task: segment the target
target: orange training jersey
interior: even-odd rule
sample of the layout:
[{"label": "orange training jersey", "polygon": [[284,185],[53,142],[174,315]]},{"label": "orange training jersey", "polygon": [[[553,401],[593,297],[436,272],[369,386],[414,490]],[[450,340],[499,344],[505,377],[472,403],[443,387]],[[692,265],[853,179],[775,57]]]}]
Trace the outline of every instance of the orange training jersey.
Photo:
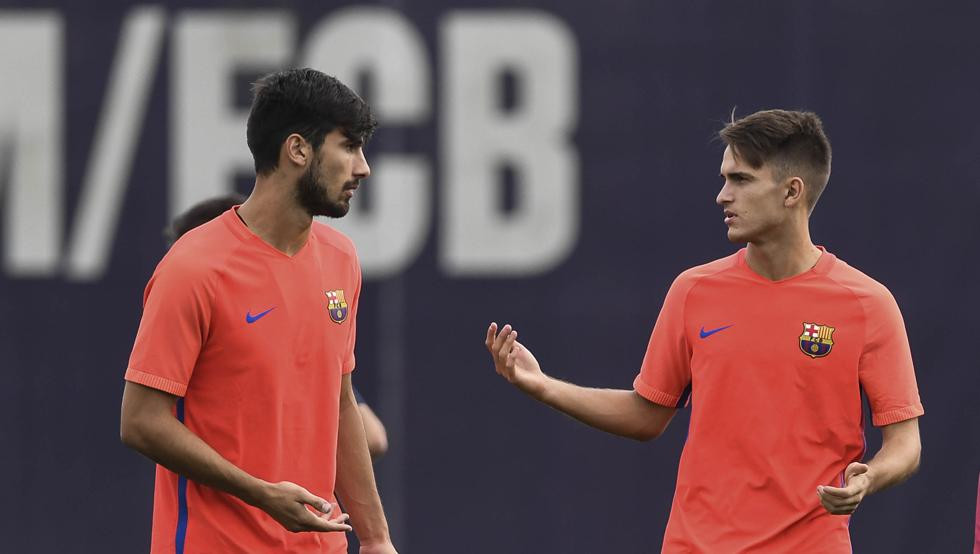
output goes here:
[{"label": "orange training jersey", "polygon": [[874,426],[886,425],[922,415],[905,327],[896,302],[886,288],[824,250],[814,269],[797,276],[772,283],[756,274],[746,265],[744,248],[734,255],[683,272],[671,286],[652,334],[641,370],[634,383],[635,390],[650,401],[667,406],[682,406],[690,394],[692,410],[688,435],[679,466],[676,488],[663,545],[664,553],[760,553],[787,552],[839,554],[851,552],[847,516],[830,515],[819,503],[817,485],[841,486],[845,466],[862,458],[865,448],[861,393],[867,396]]},{"label": "orange training jersey", "polygon": [[[271,482],[292,481],[333,502],[341,380],[354,366],[355,321],[361,278],[354,248],[349,239],[325,225],[314,222],[307,244],[291,258],[254,236],[233,209],[183,236],[161,261],[145,289],[143,314],[125,379],[179,396],[175,416],[227,460],[254,476]],[[344,533],[290,533],[265,513],[235,497],[188,480],[157,465],[154,502],[151,553],[158,554],[290,552],[295,553],[347,553]]]}]

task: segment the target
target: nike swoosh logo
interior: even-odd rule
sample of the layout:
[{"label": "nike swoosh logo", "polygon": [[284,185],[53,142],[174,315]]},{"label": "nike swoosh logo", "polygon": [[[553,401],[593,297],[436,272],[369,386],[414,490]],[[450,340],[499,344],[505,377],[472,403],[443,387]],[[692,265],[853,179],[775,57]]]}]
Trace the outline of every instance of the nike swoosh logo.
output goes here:
[{"label": "nike swoosh logo", "polygon": [[246,322],[249,324],[253,323],[260,319],[270,312],[276,308],[272,307],[267,310],[262,312],[255,315],[251,315],[250,311],[247,312],[246,317]]},{"label": "nike swoosh logo", "polygon": [[700,331],[700,339],[704,339],[714,334],[724,330],[732,326],[733,324],[714,329],[709,331],[705,331],[703,325]]}]

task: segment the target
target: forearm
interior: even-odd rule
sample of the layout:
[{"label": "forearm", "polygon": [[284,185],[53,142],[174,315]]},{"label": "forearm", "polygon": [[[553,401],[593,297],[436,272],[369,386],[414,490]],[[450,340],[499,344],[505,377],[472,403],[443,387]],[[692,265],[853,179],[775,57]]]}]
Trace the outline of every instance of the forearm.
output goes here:
[{"label": "forearm", "polygon": [[361,403],[358,406],[359,414],[362,420],[370,457],[374,463],[387,452],[388,448],[387,434],[384,425],[378,417],[367,404]]},{"label": "forearm", "polygon": [[647,440],[660,436],[673,414],[673,409],[654,404],[639,396],[634,390],[592,388],[580,386],[545,376],[541,384],[536,390],[527,391],[531,396],[587,425],[609,433],[639,440]]},{"label": "forearm", "polygon": [[255,504],[265,482],[250,475],[224,458],[170,414],[161,415],[133,425],[132,430],[123,440],[126,444],[171,471],[199,483],[233,495],[250,504]]},{"label": "forearm", "polygon": [[344,510],[351,515],[351,523],[361,543],[366,544],[390,542],[389,532],[377,488],[360,413],[352,395],[341,394],[337,462],[337,492],[343,504]]},{"label": "forearm", "polygon": [[891,440],[885,440],[882,447],[876,454],[871,461],[867,463],[871,476],[869,494],[877,492],[898,484],[906,480],[917,470],[919,465],[921,448],[917,433],[913,435],[896,437]]}]

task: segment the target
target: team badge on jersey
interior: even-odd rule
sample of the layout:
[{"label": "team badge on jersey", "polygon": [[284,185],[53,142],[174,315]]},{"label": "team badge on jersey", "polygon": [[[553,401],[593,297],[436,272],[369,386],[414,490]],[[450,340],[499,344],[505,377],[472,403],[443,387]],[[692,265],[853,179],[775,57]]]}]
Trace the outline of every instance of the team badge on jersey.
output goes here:
[{"label": "team badge on jersey", "polygon": [[348,305],[345,300],[343,289],[337,289],[339,290],[325,291],[328,301],[328,312],[332,321],[339,324],[346,320],[348,313]]},{"label": "team badge on jersey", "polygon": [[801,351],[812,358],[824,357],[830,353],[834,343],[832,336],[836,328],[825,325],[803,322],[803,332],[799,338]]}]

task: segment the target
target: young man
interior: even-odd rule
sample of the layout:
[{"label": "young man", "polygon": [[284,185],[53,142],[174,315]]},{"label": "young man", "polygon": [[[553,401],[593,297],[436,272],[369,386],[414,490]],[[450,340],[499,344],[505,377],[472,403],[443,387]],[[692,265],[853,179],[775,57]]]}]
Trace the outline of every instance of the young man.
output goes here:
[{"label": "young man", "polygon": [[257,173],[254,189],[245,203],[187,234],[166,253],[146,287],[142,319],[126,373],[121,422],[122,441],[157,462],[151,553],[346,552],[347,514],[337,513],[334,489],[357,527],[362,554],[394,553],[350,382],[361,275],[353,245],[344,235],[312,220],[315,215],[344,216],[360,180],[371,174],[361,147],[376,125],[368,105],[338,80],[308,68],[271,74],[257,81],[246,135]]},{"label": "young man", "polygon": [[[510,326],[490,325],[485,339],[498,373],[532,397],[604,431],[644,441],[662,434],[676,410],[691,399],[692,415],[662,550],[667,553],[766,552],[851,553],[848,519],[865,496],[905,480],[918,467],[920,448],[917,419],[922,413],[904,324],[894,299],[886,288],[810,241],[808,218],[830,176],[831,148],[816,114],[771,109],[731,122],[719,133],[726,146],[720,170],[724,183],[716,201],[722,207],[730,241],[749,245],[731,256],[680,273],[667,294],[632,391],[579,387],[547,376]],[[862,393],[868,397],[873,424],[882,428],[883,446],[871,461],[864,464]]]},{"label": "young man", "polygon": [[[204,200],[192,206],[176,217],[164,230],[164,237],[169,248],[182,236],[189,231],[221,215],[225,212],[243,203],[247,199],[237,194],[230,194]],[[367,403],[356,387],[351,386],[353,391],[364,427],[368,448],[372,461],[377,461],[387,452],[388,446],[387,434],[383,423]]]}]

